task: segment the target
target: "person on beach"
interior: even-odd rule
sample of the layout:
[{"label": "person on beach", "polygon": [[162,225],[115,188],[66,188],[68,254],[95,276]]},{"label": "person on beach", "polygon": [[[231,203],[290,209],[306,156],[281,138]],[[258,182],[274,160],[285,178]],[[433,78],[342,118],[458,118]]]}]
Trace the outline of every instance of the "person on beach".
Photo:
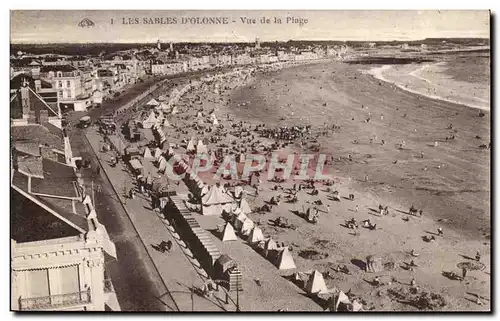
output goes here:
[{"label": "person on beach", "polygon": [[438,234],[438,236],[443,236],[444,235],[443,230],[440,226],[437,230]]},{"label": "person on beach", "polygon": [[479,262],[481,258],[480,252],[478,250],[475,257],[476,261],[478,261]]},{"label": "person on beach", "polygon": [[356,205],[355,208],[355,212],[358,212],[359,210],[359,205]]}]

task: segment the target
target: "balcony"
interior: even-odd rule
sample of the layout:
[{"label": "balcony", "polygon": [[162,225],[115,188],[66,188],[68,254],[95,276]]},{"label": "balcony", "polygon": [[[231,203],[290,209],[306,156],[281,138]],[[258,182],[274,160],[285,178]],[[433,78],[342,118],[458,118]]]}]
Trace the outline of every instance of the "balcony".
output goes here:
[{"label": "balcony", "polygon": [[86,290],[88,291],[84,291],[66,294],[62,294],[42,297],[30,298],[21,298],[19,306],[21,311],[40,310],[58,310],[58,309],[82,305],[86,305],[91,303],[91,298],[90,289]]}]

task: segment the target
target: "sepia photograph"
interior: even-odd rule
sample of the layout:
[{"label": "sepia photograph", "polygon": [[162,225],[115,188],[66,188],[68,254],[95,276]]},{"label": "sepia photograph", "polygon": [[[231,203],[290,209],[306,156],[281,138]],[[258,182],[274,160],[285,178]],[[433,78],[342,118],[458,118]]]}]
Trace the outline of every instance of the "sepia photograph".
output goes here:
[{"label": "sepia photograph", "polygon": [[491,96],[491,12],[487,10],[10,10],[10,86],[10,170],[10,310],[18,313],[48,311],[55,313],[73,311],[190,313],[315,312],[329,313],[420,312],[492,312]]}]

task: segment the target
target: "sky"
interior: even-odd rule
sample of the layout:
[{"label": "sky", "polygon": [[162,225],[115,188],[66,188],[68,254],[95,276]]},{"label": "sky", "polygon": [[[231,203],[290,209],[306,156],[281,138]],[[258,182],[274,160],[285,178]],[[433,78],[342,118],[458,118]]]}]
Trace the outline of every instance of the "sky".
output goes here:
[{"label": "sky", "polygon": [[[331,11],[319,10],[299,11],[287,10],[279,11],[239,10],[222,11],[218,10],[190,11],[180,10],[176,11],[146,10],[121,11],[111,10],[90,11],[86,10],[66,10],[62,11],[48,10],[17,10],[11,12],[10,30],[12,43],[81,43],[92,42],[153,43],[159,40],[163,42],[253,42],[257,36],[262,41],[313,40],[357,40],[361,41],[416,40],[427,38],[480,37],[489,39],[490,14],[487,10],[475,11],[441,10],[419,11],[415,10],[385,11],[371,11],[353,10]],[[182,24],[181,18],[226,17],[229,24]],[[144,18],[162,18],[165,23],[168,17],[177,19],[176,23],[164,24],[144,24]],[[94,26],[84,28],[77,26],[84,17],[94,21]],[[286,18],[307,19],[307,23],[287,23]],[[242,23],[242,17],[256,20],[255,24]],[[268,18],[271,23],[261,23],[261,18]],[[281,24],[275,22],[275,17],[281,19]],[[139,23],[128,23],[137,18]]]}]

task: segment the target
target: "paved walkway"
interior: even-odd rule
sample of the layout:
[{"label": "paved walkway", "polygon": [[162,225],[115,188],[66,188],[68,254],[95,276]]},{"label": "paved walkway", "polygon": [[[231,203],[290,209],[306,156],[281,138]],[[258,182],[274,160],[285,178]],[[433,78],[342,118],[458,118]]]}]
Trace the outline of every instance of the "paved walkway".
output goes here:
[{"label": "paved walkway", "polygon": [[[151,210],[150,201],[138,194],[134,200],[126,198],[123,193],[132,187],[133,179],[121,164],[113,168],[107,163],[111,156],[98,150],[103,141],[101,136],[90,128],[87,132],[87,137],[92,147],[96,153],[104,171],[109,179],[136,229],[156,267],[179,311],[235,311],[235,306],[230,300],[228,305],[220,298],[225,298],[224,293],[219,293],[218,297],[207,299],[190,293],[192,288],[201,288],[206,278],[206,274],[184,243],[167,221],[162,219]],[[172,252],[164,253],[154,250],[153,245],[159,244],[163,240],[173,242]],[[166,292],[163,296],[169,296]]]}]

